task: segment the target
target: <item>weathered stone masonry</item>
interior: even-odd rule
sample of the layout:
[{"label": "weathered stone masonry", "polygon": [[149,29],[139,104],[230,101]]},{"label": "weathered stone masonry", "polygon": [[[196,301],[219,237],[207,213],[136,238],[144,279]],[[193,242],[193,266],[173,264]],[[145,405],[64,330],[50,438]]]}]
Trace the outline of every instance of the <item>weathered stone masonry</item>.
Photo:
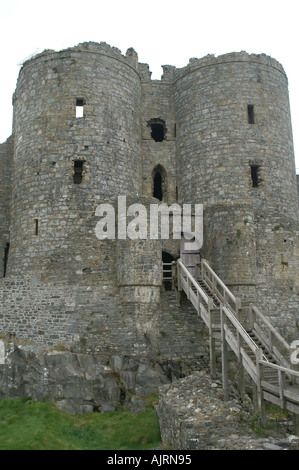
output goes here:
[{"label": "weathered stone masonry", "polygon": [[[298,335],[299,280],[298,201],[287,80],[283,67],[275,60],[263,54],[236,53],[193,59],[182,69],[164,65],[162,80],[151,80],[148,64],[139,64],[136,52],[130,48],[125,55],[104,43],[85,43],[60,52],[47,50],[22,65],[13,99],[14,109],[13,134],[0,148],[0,288],[0,334],[47,348],[62,344],[71,350],[96,352],[106,359],[114,355],[143,357],[149,360],[195,362],[203,355],[203,345],[197,339],[198,320],[189,309],[182,317],[183,327],[161,308],[162,251],[176,259],[180,254],[178,241],[112,240],[99,241],[95,235],[96,207],[102,202],[116,203],[117,196],[127,196],[129,204],[137,201],[147,207],[154,202],[204,204],[204,244],[201,251],[225,283],[246,302],[253,300],[290,339]],[[166,343],[165,331],[171,332],[172,344]]]}]

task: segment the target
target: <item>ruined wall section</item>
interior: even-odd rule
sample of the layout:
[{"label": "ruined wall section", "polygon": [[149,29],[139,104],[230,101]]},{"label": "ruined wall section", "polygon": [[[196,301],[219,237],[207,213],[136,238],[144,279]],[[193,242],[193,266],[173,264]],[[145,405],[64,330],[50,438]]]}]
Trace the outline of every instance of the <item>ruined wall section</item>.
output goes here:
[{"label": "ruined wall section", "polygon": [[13,159],[13,137],[10,137],[7,141],[0,145],[0,221],[0,278],[4,277],[6,268],[7,259],[9,251],[9,246],[10,238],[9,234],[10,218],[12,187],[12,180],[11,182]]},{"label": "ruined wall section", "polygon": [[[105,44],[85,43],[62,52],[46,51],[25,63],[21,69],[14,98],[14,124],[15,146],[14,181],[11,231],[12,235],[9,268],[10,274],[29,272],[59,273],[60,268],[71,281],[76,277],[78,272],[98,264],[103,266],[106,253],[99,251],[98,241],[94,235],[91,219],[99,202],[115,196],[140,193],[142,181],[140,108],[141,92],[140,78],[137,69],[137,55],[130,49],[125,57],[116,49]],[[80,184],[74,182],[75,171],[82,171]],[[83,107],[83,117],[76,117],[76,106]]]}]

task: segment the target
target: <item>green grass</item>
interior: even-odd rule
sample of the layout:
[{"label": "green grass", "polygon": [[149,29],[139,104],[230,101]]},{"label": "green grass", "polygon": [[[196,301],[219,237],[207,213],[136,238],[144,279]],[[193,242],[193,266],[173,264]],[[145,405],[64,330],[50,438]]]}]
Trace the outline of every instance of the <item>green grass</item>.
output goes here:
[{"label": "green grass", "polygon": [[274,433],[283,435],[286,431],[283,427],[283,421],[287,419],[288,415],[288,410],[283,410],[279,407],[270,403],[266,408],[266,422],[262,424],[261,417],[259,412],[252,417],[250,421],[250,425],[251,429],[261,436],[268,436]]},{"label": "green grass", "polygon": [[161,442],[158,420],[155,409],[150,406],[142,413],[132,413],[124,409],[111,413],[92,413],[73,416],[57,408],[55,404],[48,402],[37,402],[32,400],[16,399],[5,399],[0,402],[0,450],[144,450],[159,446]]}]

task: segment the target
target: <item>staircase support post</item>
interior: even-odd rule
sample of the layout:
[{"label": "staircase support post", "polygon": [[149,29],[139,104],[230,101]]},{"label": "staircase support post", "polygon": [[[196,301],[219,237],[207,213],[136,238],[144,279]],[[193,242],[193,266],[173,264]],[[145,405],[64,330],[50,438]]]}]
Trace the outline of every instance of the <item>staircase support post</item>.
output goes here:
[{"label": "staircase support post", "polygon": [[266,419],[266,414],[265,401],[263,397],[263,391],[261,381],[262,383],[263,377],[263,367],[260,363],[263,357],[263,353],[261,348],[256,349],[256,380],[257,378],[256,387],[256,399],[257,409],[261,414],[261,419],[262,423],[265,423]]},{"label": "staircase support post", "polygon": [[242,347],[242,339],[241,335],[237,332],[238,350],[238,366],[239,386],[239,390],[240,396],[242,401],[244,401],[245,391],[244,369],[244,367],[242,361],[242,355],[241,351]]},{"label": "staircase support post", "polygon": [[208,309],[209,311],[209,338],[210,358],[210,363],[211,377],[214,378],[216,377],[216,347],[213,328],[214,318],[213,302],[212,299],[209,299]]},{"label": "staircase support post", "polygon": [[253,407],[254,413],[258,413],[259,410],[258,409],[257,390],[257,386],[256,383],[252,380],[252,397]]},{"label": "staircase support post", "polygon": [[210,336],[210,361],[211,377],[214,378],[216,377],[216,363],[215,344],[215,338],[213,338],[213,333],[211,333]]},{"label": "staircase support post", "polygon": [[294,431],[294,435],[299,436],[299,415],[294,413],[293,415]]},{"label": "staircase support post", "polygon": [[225,316],[222,310],[222,304],[220,307],[221,329],[221,342],[222,364],[222,379],[223,389],[224,401],[228,401],[229,399],[229,392],[228,371],[228,364],[227,343],[225,337]]},{"label": "staircase support post", "polygon": [[175,290],[176,286],[177,288],[178,280],[178,270],[176,261],[172,261],[171,270],[171,281],[172,287],[171,285],[172,290]]},{"label": "staircase support post", "polygon": [[240,298],[236,298],[236,317],[238,320],[238,321],[242,323],[241,312],[242,302]]},{"label": "staircase support post", "polygon": [[178,263],[176,263],[176,270],[177,288],[175,289],[176,291],[176,299],[177,307],[180,308],[181,301],[181,297],[182,289],[180,275],[180,267]]},{"label": "staircase support post", "polygon": [[245,388],[244,371],[244,367],[242,363],[239,363],[239,391],[242,403],[244,401],[245,393]]},{"label": "staircase support post", "polygon": [[254,309],[254,305],[251,303],[250,302],[249,309],[249,328],[250,330],[254,330],[254,326],[256,321],[256,313]]}]

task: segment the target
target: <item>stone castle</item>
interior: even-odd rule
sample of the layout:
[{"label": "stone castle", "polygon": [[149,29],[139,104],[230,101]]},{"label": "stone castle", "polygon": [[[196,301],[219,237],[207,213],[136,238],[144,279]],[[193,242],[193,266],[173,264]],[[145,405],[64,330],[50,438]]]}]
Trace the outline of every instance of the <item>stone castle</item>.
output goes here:
[{"label": "stone castle", "polygon": [[298,338],[299,306],[299,233],[298,200],[287,78],[282,66],[266,54],[233,53],[190,60],[185,67],[164,66],[161,80],[152,80],[148,65],[139,62],[135,49],[128,49],[126,55],[104,43],[89,42],[58,52],[47,50],[26,61],[21,68],[13,100],[13,135],[0,146],[0,337],[36,345],[45,349],[61,345],[73,352],[87,351],[107,360],[112,357],[140,358],[144,360],[194,363],[202,357],[202,345],[197,336],[198,320],[192,311],[182,310],[179,318],[161,306],[166,284],[163,280],[162,265],[182,257],[182,243],[177,240],[100,240],[94,235],[97,222],[96,207],[105,200],[115,205],[117,196],[127,196],[127,203],[140,203],[147,207],[153,203],[203,204],[204,233],[200,256],[206,259],[225,283],[244,303],[255,302],[288,339]]}]

